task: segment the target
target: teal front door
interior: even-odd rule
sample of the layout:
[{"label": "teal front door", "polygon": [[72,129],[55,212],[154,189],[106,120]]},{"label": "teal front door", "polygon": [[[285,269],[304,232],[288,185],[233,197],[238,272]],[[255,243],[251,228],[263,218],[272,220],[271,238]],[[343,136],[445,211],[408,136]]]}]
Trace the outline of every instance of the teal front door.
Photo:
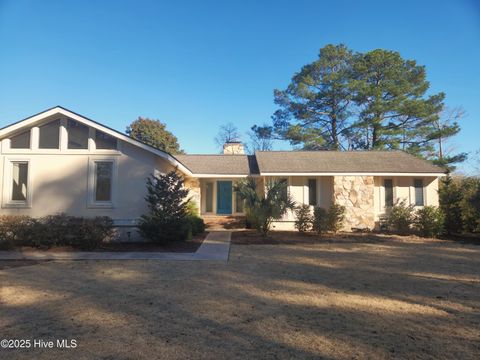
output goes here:
[{"label": "teal front door", "polygon": [[232,214],[232,181],[217,181],[217,214]]}]

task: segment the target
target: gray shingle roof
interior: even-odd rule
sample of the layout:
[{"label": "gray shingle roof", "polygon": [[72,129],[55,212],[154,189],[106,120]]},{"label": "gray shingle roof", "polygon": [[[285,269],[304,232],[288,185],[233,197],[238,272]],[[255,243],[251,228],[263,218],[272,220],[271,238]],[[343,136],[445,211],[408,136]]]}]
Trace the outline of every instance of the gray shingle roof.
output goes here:
[{"label": "gray shingle roof", "polygon": [[255,156],[251,155],[226,155],[220,154],[218,155],[174,155],[177,159],[195,174],[209,174],[232,175],[247,175],[258,174],[258,167],[256,161]]},{"label": "gray shingle roof", "polygon": [[418,158],[401,151],[273,151],[263,152],[256,152],[257,161],[261,173],[319,173],[323,172],[330,173],[438,173],[440,174],[445,172],[445,170],[427,161]]},{"label": "gray shingle roof", "polygon": [[276,151],[260,151],[253,155],[176,155],[175,157],[195,174],[244,175],[252,175],[262,173],[372,173],[445,173],[444,169],[401,151]]}]

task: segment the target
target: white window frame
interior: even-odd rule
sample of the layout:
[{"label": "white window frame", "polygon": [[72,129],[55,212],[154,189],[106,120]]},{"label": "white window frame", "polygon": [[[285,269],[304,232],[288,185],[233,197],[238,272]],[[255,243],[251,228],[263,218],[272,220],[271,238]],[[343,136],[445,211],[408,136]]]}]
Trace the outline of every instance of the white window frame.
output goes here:
[{"label": "white window frame", "polygon": [[[411,205],[412,203],[415,207],[416,208],[422,208],[426,206],[426,200],[427,202],[426,195],[426,191],[425,180],[424,178],[414,177],[412,181],[412,190],[411,195],[412,193],[412,198]],[[422,187],[423,201],[423,205],[416,205],[416,193],[415,180],[419,180],[422,181]]]},{"label": "white window frame", "polygon": [[[118,168],[117,159],[110,157],[105,157],[93,156],[89,158],[88,180],[87,201],[87,208],[115,208],[117,190],[118,172]],[[111,201],[96,201],[95,197],[96,191],[96,162],[111,162],[112,165]]]},{"label": "white window frame", "polygon": [[[383,177],[381,178],[380,195],[380,208],[385,212],[395,206],[397,200],[396,179],[393,177]],[[392,182],[392,206],[387,206],[386,203],[386,195],[385,180],[391,180]]]},{"label": "white window frame", "polygon": [[236,182],[235,180],[232,180],[232,205],[233,209],[232,210],[232,214],[237,215],[244,215],[245,213],[245,203],[243,203],[243,211],[239,212],[237,212],[237,195],[236,197],[237,192],[234,189]]},{"label": "white window frame", "polygon": [[[58,117],[58,118],[37,124],[31,127],[30,140],[30,147],[23,149],[13,149],[10,145],[10,138],[1,139],[2,153],[7,154],[21,155],[42,154],[70,155],[74,154],[91,155],[99,154],[100,155],[121,155],[122,147],[122,141],[115,136],[108,134],[116,139],[116,149],[96,149],[95,138],[95,133],[96,129],[85,123],[71,117]],[[68,149],[68,128],[67,130],[68,119],[76,121],[84,125],[89,127],[88,149]],[[55,149],[39,149],[40,134],[39,127],[55,120],[60,120],[59,137],[59,148]]]},{"label": "white window frame", "polygon": [[[116,137],[106,133],[106,132],[90,127],[90,130],[89,141],[91,141],[89,144],[89,150],[91,151],[95,151],[99,153],[112,153],[121,151],[121,141],[117,138]],[[97,149],[96,146],[96,133],[98,132],[102,132],[112,137],[116,140],[116,145],[115,149]]]},{"label": "white window frame", "polygon": [[[212,215],[216,214],[216,188],[217,188],[216,184],[216,180],[212,179],[207,179],[204,183],[204,192],[205,196],[204,209],[204,214],[208,214]],[[213,184],[212,189],[212,211],[207,211],[207,183],[211,183]]]},{"label": "white window frame", "polygon": [[[320,193],[320,183],[319,178],[315,177],[307,177],[306,180],[307,196],[305,200],[305,204],[310,206],[313,207],[318,207],[320,203],[319,195]],[[310,180],[314,180],[315,182],[315,189],[316,193],[315,200],[315,204],[313,205],[310,204],[310,188],[309,184]]]},{"label": "white window frame", "polygon": [[[32,208],[33,189],[32,185],[33,171],[32,162],[30,158],[16,157],[5,157],[3,173],[3,182],[2,205],[3,208]],[[27,185],[27,189],[26,200],[12,200],[12,193],[13,171],[13,164],[18,162],[27,163],[28,165]]]}]

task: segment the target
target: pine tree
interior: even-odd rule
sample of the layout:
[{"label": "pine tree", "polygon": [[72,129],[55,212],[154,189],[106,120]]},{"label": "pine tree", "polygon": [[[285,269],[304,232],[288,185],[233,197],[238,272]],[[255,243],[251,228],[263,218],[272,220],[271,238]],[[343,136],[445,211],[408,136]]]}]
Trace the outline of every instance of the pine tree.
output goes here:
[{"label": "pine tree", "polygon": [[145,199],[149,210],[149,214],[141,216],[140,222],[138,226],[140,232],[143,237],[152,241],[161,243],[185,240],[190,236],[191,229],[187,218],[188,212],[188,205],[190,201],[187,197],[189,193],[188,189],[184,187],[184,182],[182,177],[176,171],[172,171],[164,175],[155,176],[153,175],[147,179],[147,195]]},{"label": "pine tree", "polygon": [[351,96],[348,86],[350,66],[351,66],[352,52],[343,45],[328,45],[320,50],[319,59],[303,67],[300,72],[294,75],[290,84],[286,90],[274,90],[275,103],[281,107],[273,115],[273,128],[269,129],[265,126],[257,127],[254,131],[265,134],[269,132],[278,138],[290,141],[291,145],[299,145],[304,149],[316,150],[321,149],[341,149],[346,127],[346,122],[349,116],[349,108],[351,100]]},{"label": "pine tree", "polygon": [[420,156],[424,152],[433,151],[432,123],[438,119],[439,113],[443,107],[443,102],[445,95],[441,93],[425,97],[430,84],[426,79],[425,68],[416,64],[415,60],[404,60],[398,52],[377,49],[363,54],[357,54],[353,63],[353,79],[351,83],[355,103],[359,110],[359,117],[354,126],[364,134],[363,141],[363,149],[401,149]]},{"label": "pine tree", "polygon": [[440,207],[445,217],[444,224],[445,231],[449,234],[461,232],[463,227],[462,214],[462,204],[463,194],[461,188],[449,174],[441,180],[439,190],[439,199]]}]

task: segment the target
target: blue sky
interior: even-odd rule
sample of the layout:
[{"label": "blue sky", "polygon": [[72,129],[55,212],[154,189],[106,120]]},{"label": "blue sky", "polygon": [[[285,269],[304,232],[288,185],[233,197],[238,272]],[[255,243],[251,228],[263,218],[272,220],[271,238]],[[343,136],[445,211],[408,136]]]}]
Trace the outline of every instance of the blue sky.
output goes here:
[{"label": "blue sky", "polygon": [[[254,124],[268,123],[274,110],[273,89],[286,87],[292,75],[303,65],[316,59],[319,49],[329,43],[344,43],[353,50],[360,51],[382,48],[399,51],[403,57],[414,59],[426,66],[432,92],[446,91],[448,107],[463,106],[469,115],[464,119],[462,133],[451,143],[460,151],[473,151],[479,148],[480,108],[480,1],[260,1],[50,1],[0,0],[0,127],[58,104],[122,131],[138,115],[161,119],[179,139],[182,147],[189,153],[217,152],[213,139],[222,123],[233,122],[244,132]],[[282,148],[288,148],[288,144],[278,144]]]}]

